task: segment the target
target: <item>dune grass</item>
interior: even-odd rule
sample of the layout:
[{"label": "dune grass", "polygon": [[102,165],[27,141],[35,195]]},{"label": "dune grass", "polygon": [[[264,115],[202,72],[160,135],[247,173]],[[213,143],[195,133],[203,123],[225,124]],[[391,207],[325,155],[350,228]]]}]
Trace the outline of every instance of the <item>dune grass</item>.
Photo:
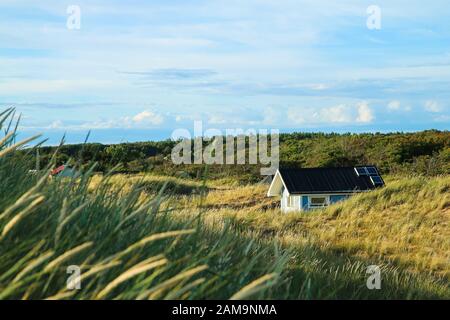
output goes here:
[{"label": "dune grass", "polygon": [[[277,210],[259,210],[257,204],[237,210],[227,210],[225,205],[219,212],[210,214],[216,217],[223,216],[233,220],[236,226],[249,229],[263,233],[281,236],[286,246],[300,245],[313,242],[323,248],[346,252],[357,257],[383,259],[410,271],[429,274],[450,280],[450,175],[439,177],[406,177],[389,179],[387,187],[368,193],[358,195],[322,210],[299,213],[282,214]],[[257,200],[261,197],[261,187],[247,187],[247,192],[241,191],[239,196]],[[206,198],[216,198],[213,193]],[[222,199],[227,199],[227,195],[222,195]]]},{"label": "dune grass", "polygon": [[[164,198],[162,190],[159,194],[142,196],[146,187],[140,184],[134,184],[127,190],[112,187],[112,175],[97,177],[93,188],[92,174],[94,166],[79,177],[67,179],[49,179],[50,167],[33,173],[29,172],[33,162],[26,154],[15,152],[22,144],[14,144],[13,134],[8,135],[0,144],[0,299],[202,299],[206,298],[227,299],[234,296],[258,298],[271,297],[275,289],[283,284],[281,277],[288,255],[274,243],[269,246],[263,246],[233,233],[227,225],[221,231],[204,229],[198,218],[183,221],[172,218],[170,210],[161,209],[160,204]],[[68,273],[74,265],[81,268],[81,290],[70,290]],[[245,290],[246,286],[258,279],[263,279],[250,291]],[[11,112],[6,112],[3,117],[11,116]]]},{"label": "dune grass", "polygon": [[[385,188],[355,196],[346,201],[336,204],[324,209],[307,212],[283,214],[279,209],[270,209],[263,192],[267,190],[262,186],[250,186],[239,189],[214,191],[207,195],[205,203],[222,203],[222,206],[205,210],[204,221],[213,227],[223,221],[231,221],[236,231],[251,233],[256,238],[279,241],[285,248],[289,248],[299,258],[292,264],[295,269],[302,265],[307,269],[310,261],[315,261],[316,265],[326,265],[320,272],[325,274],[334,268],[338,270],[353,270],[353,265],[381,265],[385,267],[385,276],[394,278],[398,276],[420,283],[429,292],[436,292],[438,296],[450,297],[449,281],[450,277],[450,192],[450,176],[428,177],[387,177],[388,184]],[[227,205],[233,199],[242,204],[238,209]],[[188,210],[183,214],[190,214]]]},{"label": "dune grass", "polygon": [[[422,177],[396,179],[388,176],[389,186],[383,189],[353,197],[348,201],[337,204],[326,209],[305,213],[282,214],[276,207],[279,199],[266,197],[267,186],[261,185],[208,187],[209,192],[202,195],[181,195],[167,196],[161,205],[167,210],[171,211],[173,219],[184,221],[189,217],[195,219],[201,213],[202,229],[219,230],[231,226],[230,231],[237,236],[269,246],[278,243],[289,252],[290,258],[283,274],[287,282],[271,297],[304,298],[350,298],[354,299],[371,298],[441,298],[450,296],[448,285],[448,243],[445,237],[448,232],[447,189],[449,177],[426,178]],[[414,215],[404,218],[405,213],[414,208],[425,213],[421,220],[427,220],[417,234],[409,232],[410,237],[406,238],[397,229],[404,229]],[[383,290],[370,292],[365,285],[367,277],[366,270],[369,265],[379,265],[383,271]],[[418,203],[426,199],[432,203],[422,208]],[[386,250],[389,243],[398,243],[397,247],[391,244],[391,251]],[[155,177],[150,177],[146,180],[150,183]],[[431,234],[431,230],[436,233],[435,237]]]},{"label": "dune grass", "polygon": [[[268,186],[256,185],[210,191],[201,204],[204,210],[204,222],[211,227],[219,225],[225,221],[232,223],[235,231],[256,239],[265,239],[269,242],[275,240],[294,253],[295,257],[289,266],[289,270],[306,270],[320,278],[335,272],[339,275],[334,288],[322,278],[330,292],[343,283],[349,284],[353,271],[361,278],[364,269],[369,265],[382,265],[385,284],[389,283],[399,287],[407,288],[400,297],[412,297],[415,290],[417,297],[450,297],[449,281],[450,277],[450,226],[450,176],[428,177],[414,177],[386,177],[388,186],[372,192],[361,194],[327,208],[308,212],[283,214],[278,208],[273,209],[273,205],[278,203],[279,199],[269,199],[264,196]],[[190,196],[181,201],[186,205],[194,202]],[[338,297],[348,297],[349,291],[347,286],[344,296],[337,294]],[[191,210],[187,209],[181,215],[189,215]],[[383,297],[383,292],[370,297]]]},{"label": "dune grass", "polygon": [[[194,184],[175,178],[115,176],[111,173],[103,176],[94,176],[95,165],[78,177],[63,179],[49,179],[48,174],[53,165],[30,174],[34,159],[30,155],[35,149],[28,149],[28,154],[15,151],[25,145],[14,141],[14,131],[7,131],[6,139],[0,140],[0,299],[274,299],[388,299],[449,298],[449,290],[445,281],[446,267],[442,264],[448,244],[442,222],[448,223],[448,180],[433,182],[423,190],[423,181],[413,181],[356,197],[347,202],[310,215],[283,215],[272,207],[276,200],[266,199],[262,193],[265,186],[229,187],[215,183]],[[389,257],[370,242],[383,243],[385,238],[399,244],[397,251],[407,250],[409,259],[415,253],[422,258],[430,249],[432,260],[414,260],[410,265]],[[390,210],[404,206],[424,213],[420,219],[413,215],[388,224],[389,215],[380,222],[374,222],[379,210]],[[366,286],[366,267],[376,263],[382,270],[382,290],[369,290]],[[178,185],[191,186],[200,193],[168,191],[165,178]],[[81,268],[81,289],[72,290],[74,280],[70,273],[75,265]],[[438,204],[421,206],[414,202],[417,197],[439,199]],[[0,113],[0,130],[6,119],[12,114]],[[421,237],[430,237],[419,250]],[[402,236],[415,235],[419,235],[400,242]],[[431,236],[443,230],[444,234],[436,239]],[[427,274],[424,270],[430,266],[436,268]],[[411,189],[411,195],[398,195]]]},{"label": "dune grass", "polygon": [[[124,194],[137,187],[149,195],[157,195],[164,188],[165,193],[172,196],[195,195],[205,194],[210,188],[210,187],[201,182],[173,177],[150,174],[115,174],[106,182],[113,188],[120,188]],[[93,189],[100,183],[104,182],[101,175],[94,175],[91,180],[90,188]]]},{"label": "dune grass", "polygon": [[[35,177],[25,176],[20,172],[25,169],[9,162],[7,157],[0,159],[1,181],[9,181],[0,185],[0,298],[31,299],[58,298],[97,299],[144,299],[181,298],[185,299],[206,298],[228,299],[246,285],[263,276],[272,275],[269,281],[265,281],[264,292],[254,292],[254,298],[269,295],[287,260],[287,254],[274,246],[262,246],[256,243],[251,243],[231,232],[229,226],[217,231],[204,229],[198,220],[182,221],[171,218],[170,210],[160,210],[161,195],[143,201],[139,187],[123,195],[120,190],[111,190],[107,183],[101,181],[95,190],[89,190],[89,177],[83,176],[77,180],[57,180],[49,181],[45,174]],[[79,265],[82,271],[81,290],[67,290],[66,285],[68,277],[67,268],[72,265]],[[4,179],[9,176],[35,181],[25,188],[22,180]],[[6,189],[15,190],[13,198],[4,199]]]}]

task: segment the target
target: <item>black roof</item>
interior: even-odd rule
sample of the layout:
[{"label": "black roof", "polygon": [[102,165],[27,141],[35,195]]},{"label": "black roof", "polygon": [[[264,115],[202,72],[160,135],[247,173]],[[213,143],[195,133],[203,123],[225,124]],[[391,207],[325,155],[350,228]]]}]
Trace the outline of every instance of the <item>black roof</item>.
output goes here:
[{"label": "black roof", "polygon": [[372,190],[376,188],[371,181],[369,176],[358,176],[354,167],[338,167],[334,168],[311,168],[289,169],[279,169],[279,171],[288,191],[292,194],[299,193],[313,194],[330,193],[343,193],[367,191]]}]

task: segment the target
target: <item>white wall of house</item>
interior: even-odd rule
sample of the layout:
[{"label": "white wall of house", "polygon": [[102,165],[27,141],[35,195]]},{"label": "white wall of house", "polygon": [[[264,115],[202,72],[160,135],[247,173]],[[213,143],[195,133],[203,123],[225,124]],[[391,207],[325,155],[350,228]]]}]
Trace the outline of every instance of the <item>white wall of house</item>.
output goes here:
[{"label": "white wall of house", "polygon": [[285,187],[280,174],[281,173],[277,172],[273,179],[269,188],[267,196],[271,197],[272,196],[279,196],[282,192]]},{"label": "white wall of house", "polygon": [[[353,194],[350,193],[346,194],[314,194],[306,195],[308,194],[300,195],[290,195],[285,188],[281,197],[281,211],[285,213],[292,212],[296,212],[314,209],[329,206],[332,202],[332,196],[343,196],[347,197]],[[303,203],[302,198],[306,198],[307,199],[305,208],[302,204]]]},{"label": "white wall of house", "polygon": [[281,211],[286,213],[289,212],[297,211],[301,211],[301,196],[297,195],[289,195],[288,190],[284,189],[281,199]]}]

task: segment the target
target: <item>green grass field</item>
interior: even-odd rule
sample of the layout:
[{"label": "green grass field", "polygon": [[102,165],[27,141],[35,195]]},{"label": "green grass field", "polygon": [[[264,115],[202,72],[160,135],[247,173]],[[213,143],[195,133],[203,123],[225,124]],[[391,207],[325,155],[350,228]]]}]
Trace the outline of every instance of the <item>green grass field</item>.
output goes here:
[{"label": "green grass field", "polygon": [[[386,188],[353,197],[347,201],[322,210],[306,213],[281,214],[277,208],[278,199],[266,198],[267,185],[252,185],[238,186],[231,181],[196,181],[162,176],[95,174],[95,165],[77,178],[51,179],[47,176],[51,166],[30,174],[30,155],[15,152],[22,144],[14,144],[13,135],[7,135],[0,143],[0,299],[317,299],[450,299],[449,279],[450,227],[450,177],[388,177]],[[368,265],[378,265],[381,269],[381,290],[369,290],[366,285]],[[81,267],[81,289],[75,290],[68,289],[69,269],[74,265]]]}]

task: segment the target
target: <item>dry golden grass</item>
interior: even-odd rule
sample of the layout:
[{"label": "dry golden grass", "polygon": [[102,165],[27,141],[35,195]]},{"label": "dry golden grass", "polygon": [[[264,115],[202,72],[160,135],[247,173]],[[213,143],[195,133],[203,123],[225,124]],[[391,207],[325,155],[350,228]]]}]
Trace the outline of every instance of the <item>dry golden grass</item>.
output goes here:
[{"label": "dry golden grass", "polygon": [[[438,278],[450,278],[450,176],[431,178],[418,177],[404,178],[387,177],[387,187],[368,193],[357,195],[344,202],[336,204],[325,209],[307,212],[283,214],[278,207],[279,199],[266,197],[268,185],[229,186],[216,181],[205,184],[207,188],[204,193],[191,195],[176,195],[165,200],[164,207],[177,208],[177,215],[195,215],[202,211],[206,225],[215,228],[221,228],[226,220],[231,220],[235,226],[258,237],[275,237],[288,248],[302,247],[307,244],[316,246],[322,250],[332,253],[342,254],[359,259],[382,261],[414,273],[428,274]],[[152,184],[167,181],[198,187],[203,183],[162,176],[128,176],[118,175],[112,178],[111,182],[126,191],[131,189],[136,182],[141,181]]]},{"label": "dry golden grass", "polygon": [[[280,299],[448,299],[450,295],[448,283],[433,276],[448,275],[448,238],[449,178],[426,179],[418,178],[390,183],[385,189],[359,196],[323,211],[285,215],[271,207],[278,201],[265,198],[266,186],[239,187],[236,183],[228,184],[226,180],[210,182],[205,186],[202,182],[157,176],[119,176],[90,178],[93,168],[75,179],[48,179],[49,167],[34,175],[28,175],[29,158],[23,154],[13,154],[12,141],[0,143],[0,227],[1,231],[0,242],[0,299],[227,299],[231,298]],[[370,290],[366,287],[367,265],[372,262],[379,264],[383,274],[383,290]],[[67,291],[67,266],[78,265],[83,269],[83,284],[80,290]],[[405,273],[405,266],[420,274]],[[353,258],[358,256],[368,256],[365,261]],[[10,109],[0,123],[12,113]],[[382,259],[395,262],[385,264]]]},{"label": "dry golden grass", "polygon": [[[264,211],[272,208],[276,208],[279,202],[276,198],[269,198],[266,196],[267,190],[267,185],[254,185],[230,187],[230,186],[223,185],[214,189],[210,189],[204,198],[196,199],[195,204],[201,205],[203,209],[209,210],[226,209],[232,209],[235,211],[250,209]],[[192,197],[185,197],[183,202],[185,207],[192,203]]]},{"label": "dry golden grass", "polygon": [[413,272],[427,273],[440,277],[450,277],[450,176],[430,178],[419,177],[391,179],[387,187],[368,193],[355,196],[348,200],[325,209],[307,212],[283,214],[277,209],[265,210],[266,204],[273,200],[265,198],[266,186],[252,186],[229,190],[223,190],[207,194],[205,205],[215,204],[215,210],[206,210],[205,215],[215,224],[224,217],[233,219],[236,225],[266,235],[278,237],[288,248],[312,243],[325,250],[340,252],[363,259],[381,259]]}]

